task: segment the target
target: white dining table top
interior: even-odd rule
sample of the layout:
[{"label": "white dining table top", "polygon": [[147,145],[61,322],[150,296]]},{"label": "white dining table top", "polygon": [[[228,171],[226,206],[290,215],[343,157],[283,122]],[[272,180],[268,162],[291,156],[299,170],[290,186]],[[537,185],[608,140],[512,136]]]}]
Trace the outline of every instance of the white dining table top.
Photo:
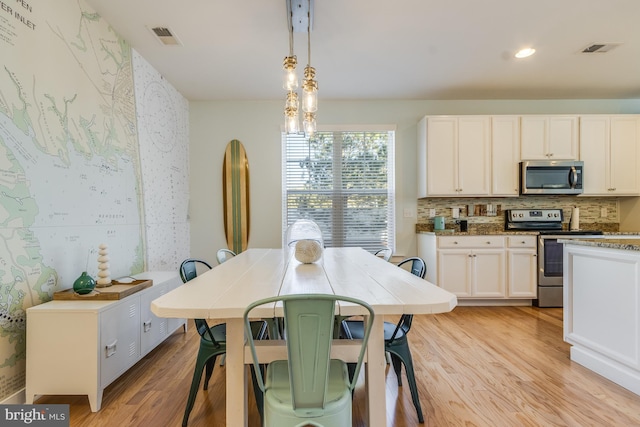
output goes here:
[{"label": "white dining table top", "polygon": [[[187,283],[153,301],[151,305],[152,312],[160,317],[219,319],[241,318],[246,307],[254,301],[272,296],[300,293],[327,293],[358,298],[370,304],[377,314],[431,314],[451,311],[458,303],[455,295],[415,275],[360,248],[328,248],[323,251],[322,259],[312,264],[302,264],[293,258],[291,251],[284,249],[250,249],[202,274]],[[253,311],[252,315],[265,318],[277,316],[280,307],[262,306]],[[339,314],[345,316],[363,314],[360,307],[344,303],[339,306]]]}]

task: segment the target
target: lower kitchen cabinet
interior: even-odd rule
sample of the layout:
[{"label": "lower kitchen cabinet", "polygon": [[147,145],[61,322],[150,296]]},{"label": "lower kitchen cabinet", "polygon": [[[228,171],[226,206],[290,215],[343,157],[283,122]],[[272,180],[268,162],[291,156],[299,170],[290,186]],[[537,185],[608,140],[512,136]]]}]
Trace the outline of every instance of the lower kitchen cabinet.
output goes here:
[{"label": "lower kitchen cabinet", "polygon": [[503,298],[505,294],[505,261],[504,236],[487,236],[451,237],[438,237],[437,272],[438,285],[459,297],[492,298]]},{"label": "lower kitchen cabinet", "polygon": [[159,318],[150,312],[151,301],[183,284],[176,272],[150,272],[137,275],[137,279],[152,279],[154,285],[119,300],[53,300],[27,309],[26,403],[31,405],[36,395],[87,395],[92,412],[100,410],[103,392],[105,388],[181,326],[185,325],[185,320]]},{"label": "lower kitchen cabinet", "polygon": [[537,275],[536,235],[439,236],[421,232],[418,236],[418,254],[427,264],[427,280],[453,293],[461,300],[528,300],[536,298],[537,286]]},{"label": "lower kitchen cabinet", "polygon": [[535,299],[537,296],[537,242],[536,236],[507,236],[507,268],[508,272],[507,289],[507,296],[517,298],[528,298]]}]

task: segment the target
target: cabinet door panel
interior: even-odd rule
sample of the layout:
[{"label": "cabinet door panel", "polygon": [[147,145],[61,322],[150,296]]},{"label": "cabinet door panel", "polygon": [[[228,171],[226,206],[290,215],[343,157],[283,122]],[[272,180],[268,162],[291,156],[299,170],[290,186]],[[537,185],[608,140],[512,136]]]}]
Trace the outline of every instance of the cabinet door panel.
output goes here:
[{"label": "cabinet door panel", "polygon": [[537,297],[537,259],[535,250],[523,249],[509,249],[508,254],[508,297],[514,297],[531,298],[533,299]]},{"label": "cabinet door panel", "polygon": [[519,196],[519,189],[518,164],[520,160],[520,136],[519,117],[515,116],[497,116],[492,118],[491,128],[492,170],[492,175],[491,180],[492,186],[491,191],[492,195],[511,196]]},{"label": "cabinet door panel", "polygon": [[473,258],[473,268],[474,286],[471,294],[477,297],[505,297],[505,254],[503,250],[487,250],[485,251],[474,251]]},{"label": "cabinet door panel", "polygon": [[639,121],[637,116],[629,117],[612,117],[611,121],[610,154],[610,166],[611,187],[616,195],[620,195],[624,194],[629,195],[635,195],[639,193],[638,158],[639,151],[638,144],[640,142],[639,131]]},{"label": "cabinet door panel", "polygon": [[458,186],[457,179],[457,154],[456,150],[457,130],[457,122],[455,118],[429,118],[427,124],[427,191],[430,196],[437,195],[456,195]]},{"label": "cabinet door panel", "polygon": [[577,117],[572,117],[553,116],[549,118],[549,128],[548,132],[549,138],[548,142],[549,158],[552,160],[573,160],[577,159],[578,150],[577,145],[578,140],[577,135]]},{"label": "cabinet door panel", "polygon": [[140,352],[139,344],[140,340],[140,296],[134,296],[126,299],[112,308],[101,313],[100,330],[100,361],[101,385],[103,389],[138,360]]},{"label": "cabinet door panel", "polygon": [[470,270],[469,272],[470,255],[470,251],[447,250],[438,252],[438,285],[443,288],[459,297],[468,297],[472,296],[471,291]]},{"label": "cabinet door panel", "polygon": [[150,291],[141,296],[141,306],[140,310],[141,314],[141,354],[145,355],[158,344],[164,340],[168,333],[168,318],[160,318],[154,315],[151,311],[151,301],[161,296],[167,292],[167,286],[163,284],[154,286]]},{"label": "cabinet door panel", "polygon": [[547,139],[547,118],[540,116],[525,116],[521,118],[521,160],[548,160],[546,143]]},{"label": "cabinet door panel", "polygon": [[490,186],[490,148],[489,129],[490,123],[488,117],[476,117],[474,118],[460,118],[458,122],[458,187],[460,194],[469,195],[485,195],[489,194]]},{"label": "cabinet door panel", "polygon": [[597,194],[601,195],[608,193],[610,188],[609,177],[609,118],[601,116],[581,117],[580,128],[580,146],[581,160],[584,161],[585,173],[583,177],[584,195]]}]

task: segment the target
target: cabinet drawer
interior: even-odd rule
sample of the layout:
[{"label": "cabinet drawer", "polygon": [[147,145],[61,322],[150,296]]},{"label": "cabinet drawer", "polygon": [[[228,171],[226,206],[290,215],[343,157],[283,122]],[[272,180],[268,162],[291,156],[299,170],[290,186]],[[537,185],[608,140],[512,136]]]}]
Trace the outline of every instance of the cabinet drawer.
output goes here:
[{"label": "cabinet drawer", "polygon": [[505,240],[504,236],[444,236],[442,237],[438,237],[438,248],[443,249],[466,248],[503,248],[505,244]]},{"label": "cabinet drawer", "polygon": [[536,248],[537,242],[537,236],[521,235],[516,236],[507,236],[507,246],[511,248],[517,247],[524,248]]}]

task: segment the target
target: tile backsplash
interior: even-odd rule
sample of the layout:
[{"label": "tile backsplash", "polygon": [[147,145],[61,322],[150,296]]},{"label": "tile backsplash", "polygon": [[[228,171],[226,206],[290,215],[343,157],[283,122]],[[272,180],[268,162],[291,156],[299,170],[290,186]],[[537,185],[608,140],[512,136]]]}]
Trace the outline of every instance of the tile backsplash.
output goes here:
[{"label": "tile backsplash", "polygon": [[[561,196],[528,196],[509,198],[429,198],[418,199],[417,210],[417,224],[432,224],[433,220],[430,216],[430,210],[435,209],[435,215],[445,217],[445,221],[449,225],[453,223],[452,208],[458,208],[460,212],[460,218],[468,220],[470,226],[477,225],[485,225],[504,226],[504,210],[511,209],[563,209],[563,223],[568,227],[573,207],[578,207],[580,211],[580,223],[586,228],[592,228],[596,225],[616,232],[620,222],[619,211],[619,202],[618,198],[602,197],[584,197],[563,195]],[[468,212],[470,207],[474,212]],[[496,215],[489,215],[494,212]],[[493,206],[493,211],[489,210]]]}]

